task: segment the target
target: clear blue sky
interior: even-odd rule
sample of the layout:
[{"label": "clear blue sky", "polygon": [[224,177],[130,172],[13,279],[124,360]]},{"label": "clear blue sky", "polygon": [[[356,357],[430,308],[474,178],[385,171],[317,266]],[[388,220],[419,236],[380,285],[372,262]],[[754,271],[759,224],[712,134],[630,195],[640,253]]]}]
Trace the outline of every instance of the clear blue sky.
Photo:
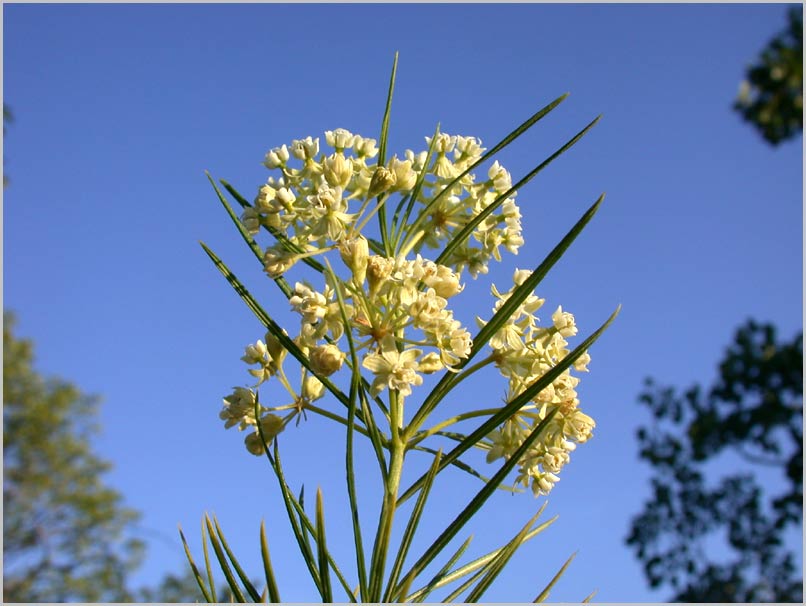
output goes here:
[{"label": "clear blue sky", "polygon": [[[551,496],[546,515],[561,514],[553,528],[523,548],[486,599],[528,602],[574,550],[579,553],[551,600],[578,601],[596,588],[598,601],[660,601],[669,594],[650,592],[624,538],[648,491],[648,469],[638,461],[635,428],[649,419],[636,401],[645,375],[676,386],[709,380],[736,327],[750,317],[776,323],[786,339],[802,328],[802,140],[771,148],[730,109],[745,68],[785,22],[785,5],[8,5],[3,6],[4,99],[16,115],[3,144],[11,184],[4,192],[4,307],[18,313],[18,334],[35,340],[38,370],[67,378],[104,399],[98,452],[115,464],[109,479],[144,516],[143,527],[167,538],[154,538],[137,583],[149,583],[185,564],[175,529],[180,522],[200,555],[199,522],[204,511],[214,511],[248,568],[259,575],[258,523],[265,517],[286,600],[307,601],[317,597],[299,560],[267,465],[244,451],[241,437],[218,421],[222,395],[248,380],[240,358],[244,346],[262,336],[261,328],[197,245],[202,239],[227,262],[281,322],[292,322],[281,295],[261,272],[214,196],[203,170],[228,180],[250,198],[268,175],[261,162],[268,148],[338,127],[377,137],[393,53],[401,51],[389,150],[423,149],[438,120],[444,132],[480,136],[489,147],[539,108],[566,91],[572,96],[500,157],[516,179],[537,164],[601,112],[603,119],[586,138],[519,193],[527,245],[474,287],[479,294],[466,316],[487,313],[489,281],[507,284],[514,267],[534,267],[602,191],[608,195],[597,217],[541,286],[538,294],[574,313],[585,335],[622,303],[622,315],[591,351],[593,360],[580,388],[582,406],[598,421],[594,440],[578,450]],[[316,419],[282,436],[287,475],[313,496],[317,483],[324,489],[329,538],[349,553],[341,457],[331,454],[343,438],[335,426]],[[486,506],[473,528],[475,555],[505,531],[510,536],[540,505],[531,496],[500,493]],[[431,529],[456,513],[460,498],[478,487],[462,474],[444,484]],[[472,392],[483,406],[500,401],[504,385],[490,380]],[[375,478],[367,465],[361,475],[367,489]]]}]

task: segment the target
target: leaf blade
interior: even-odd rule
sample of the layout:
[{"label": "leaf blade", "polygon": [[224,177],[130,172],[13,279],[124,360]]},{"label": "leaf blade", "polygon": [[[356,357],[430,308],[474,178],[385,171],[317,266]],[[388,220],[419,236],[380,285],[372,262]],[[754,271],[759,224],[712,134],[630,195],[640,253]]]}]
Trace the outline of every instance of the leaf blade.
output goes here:
[{"label": "leaf blade", "polygon": [[208,592],[201,575],[197,567],[190,551],[190,549],[180,525],[179,530],[180,537],[186,556],[191,567],[191,570],[204,598],[208,603],[212,603],[214,601]]},{"label": "leaf blade", "polygon": [[578,553],[574,552],[565,562],[543,590],[536,596],[532,603],[537,603],[545,601],[548,598],[550,591],[566,570]]},{"label": "leaf blade", "polygon": [[322,580],[322,597],[324,602],[333,602],[333,597],[328,562],[328,553],[326,541],[324,515],[322,493],[321,488],[318,488],[316,498],[316,509],[315,513],[316,523],[316,533],[317,553],[319,568],[319,573]]},{"label": "leaf blade", "polygon": [[273,603],[281,603],[281,598],[272,563],[265,531],[265,523],[262,519],[260,530],[261,556],[264,567],[264,572],[269,599]]}]

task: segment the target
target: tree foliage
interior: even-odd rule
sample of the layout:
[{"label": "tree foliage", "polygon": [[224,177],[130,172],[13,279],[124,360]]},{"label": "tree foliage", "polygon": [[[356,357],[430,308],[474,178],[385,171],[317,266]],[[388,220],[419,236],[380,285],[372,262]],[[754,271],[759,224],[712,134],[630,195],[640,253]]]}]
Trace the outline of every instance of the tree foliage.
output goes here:
[{"label": "tree foliage", "polygon": [[94,421],[99,399],[84,394],[74,385],[58,379],[45,379],[34,370],[32,344],[13,335],[14,316],[4,313],[3,340],[3,404],[4,468],[3,491],[4,523],[4,562],[3,597],[5,602],[129,601],[132,597],[125,587],[126,574],[139,562],[143,547],[142,541],[128,536],[128,531],[138,516],[136,512],[123,506],[121,494],[103,484],[103,474],[110,466],[90,451],[90,439],[98,429]]},{"label": "tree foliage", "polygon": [[802,93],[803,89],[802,67],[803,59],[803,39],[802,7],[792,7],[788,13],[788,28],[773,39],[762,52],[757,62],[748,69],[738,97],[733,106],[745,120],[753,124],[768,143],[775,145],[795,137],[802,131],[803,119]]},{"label": "tree foliage", "polygon": [[[719,366],[719,378],[707,392],[697,384],[682,393],[649,380],[640,399],[653,413],[653,425],[639,428],[640,457],[653,465],[652,497],[633,521],[627,543],[636,551],[652,588],[669,584],[674,592],[671,601],[706,602],[802,601],[802,579],[798,577],[795,556],[786,545],[785,532],[802,525],[803,423],[802,332],[790,342],[777,341],[775,327],[749,321],[737,331],[736,337]],[[706,482],[709,464],[730,450],[741,462],[741,468],[713,483]],[[713,553],[714,541],[726,540],[721,558]],[[772,483],[785,487],[772,495]]]}]

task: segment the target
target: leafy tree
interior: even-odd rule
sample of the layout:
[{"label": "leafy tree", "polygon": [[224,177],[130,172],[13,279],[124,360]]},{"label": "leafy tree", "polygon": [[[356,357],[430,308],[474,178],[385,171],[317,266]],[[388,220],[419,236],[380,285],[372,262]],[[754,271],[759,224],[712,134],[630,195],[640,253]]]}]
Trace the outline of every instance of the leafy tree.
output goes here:
[{"label": "leafy tree", "polygon": [[4,525],[3,598],[6,602],[127,601],[133,597],[125,588],[126,575],[140,560],[143,542],[126,536],[138,513],[122,506],[122,495],[102,483],[102,476],[110,466],[91,452],[89,439],[98,429],[94,421],[98,399],[84,395],[74,385],[58,379],[43,379],[32,367],[33,353],[31,341],[17,339],[13,334],[14,317],[4,313],[3,340],[3,433],[4,467],[3,490]]},{"label": "leafy tree", "polygon": [[757,63],[748,68],[746,81],[742,83],[739,95],[733,106],[745,120],[754,125],[767,142],[774,145],[795,137],[802,131],[803,119],[802,93],[803,89],[802,67],[803,59],[803,43],[802,6],[789,9],[787,29],[774,38],[762,52]]},{"label": "leafy tree", "polygon": [[[139,591],[138,601],[142,602],[159,603],[183,603],[198,602],[202,597],[200,590],[191,570],[187,568],[184,573],[180,575],[168,574],[164,577],[158,586],[154,588],[144,588]],[[220,599],[221,602],[228,602],[230,597],[226,595],[225,599]]]},{"label": "leafy tree", "polygon": [[[640,399],[653,413],[653,426],[639,428],[640,457],[652,464],[654,475],[651,480],[653,494],[642,512],[633,519],[627,543],[636,551],[652,588],[670,584],[674,592],[671,601],[698,602],[802,601],[802,579],[798,578],[795,557],[785,544],[786,530],[802,526],[803,422],[802,332],[789,343],[777,340],[774,326],[750,321],[738,330],[734,341],[720,364],[718,381],[706,392],[697,384],[682,393],[649,380]],[[731,450],[741,463],[741,469],[712,484],[706,483],[707,465]],[[727,539],[724,551],[730,554],[718,561],[706,552],[721,535]],[[785,487],[782,492],[770,495],[769,485],[772,480]]]}]

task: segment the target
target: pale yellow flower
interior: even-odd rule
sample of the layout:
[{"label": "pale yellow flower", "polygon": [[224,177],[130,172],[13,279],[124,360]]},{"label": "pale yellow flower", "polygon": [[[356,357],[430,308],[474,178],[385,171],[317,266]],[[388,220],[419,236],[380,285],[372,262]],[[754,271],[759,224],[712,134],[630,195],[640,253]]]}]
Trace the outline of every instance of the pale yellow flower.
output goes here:
[{"label": "pale yellow flower", "polygon": [[387,336],[382,341],[378,352],[366,356],[361,364],[375,375],[371,388],[372,394],[376,395],[386,388],[398,390],[403,397],[411,394],[411,386],[422,384],[423,378],[417,373],[418,367],[417,358],[423,353],[418,349],[409,349],[399,353],[393,337]]}]

